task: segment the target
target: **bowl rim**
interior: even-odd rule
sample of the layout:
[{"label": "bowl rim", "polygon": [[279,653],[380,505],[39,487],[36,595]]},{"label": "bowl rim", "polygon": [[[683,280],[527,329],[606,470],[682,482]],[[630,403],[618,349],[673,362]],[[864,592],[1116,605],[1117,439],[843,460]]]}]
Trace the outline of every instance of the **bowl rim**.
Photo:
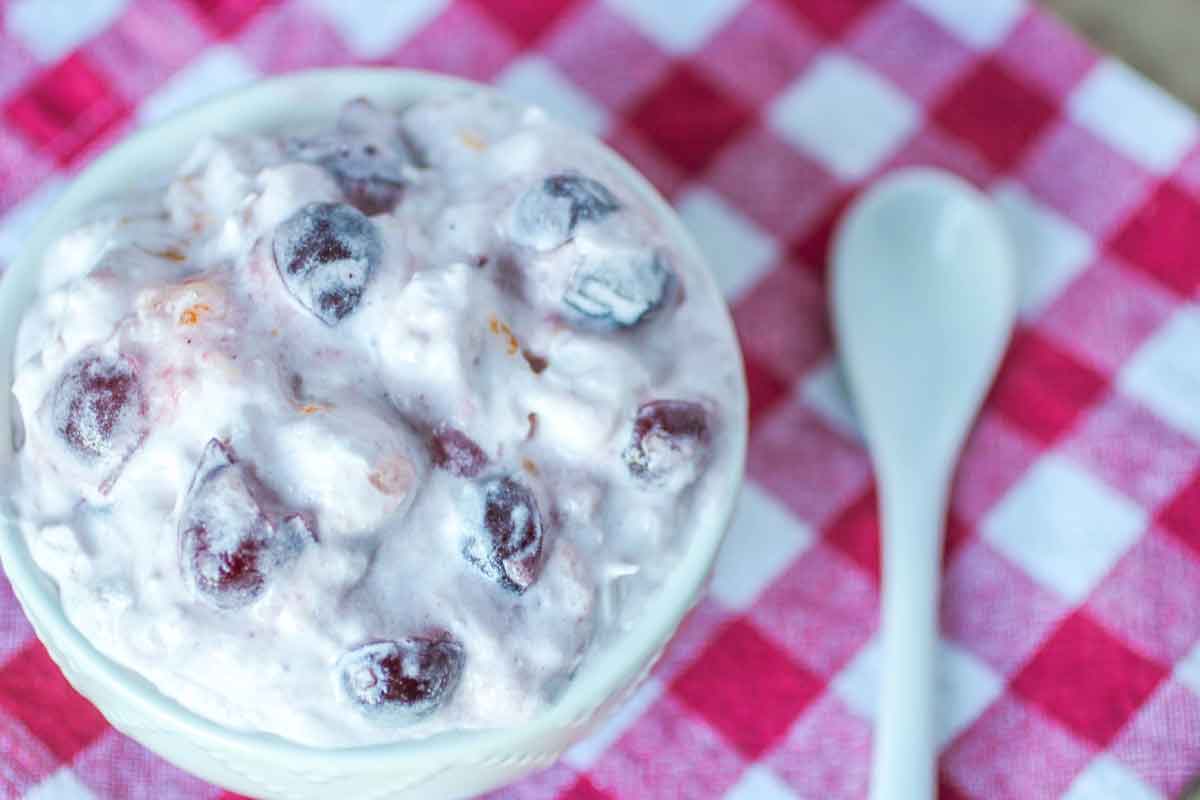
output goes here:
[{"label": "bowl rim", "polygon": [[[157,725],[224,752],[253,751],[256,760],[344,768],[377,764],[382,760],[395,765],[484,759],[497,752],[510,752],[586,719],[640,672],[645,661],[661,651],[704,588],[733,513],[744,472],[747,431],[747,391],[743,377],[729,402],[731,449],[717,499],[708,505],[715,510],[694,532],[681,561],[651,594],[654,613],[645,614],[586,661],[565,693],[544,712],[528,722],[505,728],[448,731],[420,739],[343,747],[323,747],[295,742],[278,736],[228,727],[191,711],[118,662],[103,654],[68,620],[52,581],[36,566],[14,521],[6,515],[0,525],[0,561],[27,615],[62,652],[56,653],[102,684],[105,701],[112,695]],[[49,245],[79,221],[85,210],[150,175],[164,175],[179,163],[202,134],[266,131],[288,122],[328,120],[327,110],[352,97],[366,96],[392,108],[425,96],[462,89],[500,94],[488,85],[427,71],[389,67],[346,67],[304,70],[260,80],[170,116],[127,137],[78,174],[37,223],[0,283],[0,383],[11,387],[16,327],[34,289],[42,256]],[[745,376],[732,319],[705,257],[672,208],[635,168],[599,141],[605,161],[660,215],[670,238],[693,260],[705,266],[698,278],[721,302],[724,333],[733,344],[739,374]],[[11,429],[0,423],[0,461],[8,462],[11,452]],[[11,391],[0,393],[0,421],[7,417]]]}]

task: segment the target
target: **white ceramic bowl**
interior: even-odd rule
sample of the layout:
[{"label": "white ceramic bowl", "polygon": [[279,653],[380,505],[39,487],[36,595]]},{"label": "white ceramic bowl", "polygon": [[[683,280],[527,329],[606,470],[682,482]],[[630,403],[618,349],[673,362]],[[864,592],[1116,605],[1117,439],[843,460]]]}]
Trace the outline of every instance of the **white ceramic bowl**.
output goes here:
[{"label": "white ceramic bowl", "polygon": [[[735,396],[725,398],[736,430],[734,454],[726,462],[717,511],[692,533],[690,548],[634,628],[585,664],[559,701],[542,716],[517,728],[442,734],[422,741],[327,750],[227,728],[189,712],[136,674],[102,655],[66,618],[55,585],[36,567],[18,530],[6,519],[0,527],[0,560],[35,631],[74,687],[91,700],[114,726],[183,769],[236,791],[265,798],[454,798],[490,790],[553,762],[624,700],[652,666],[703,589],[731,516],[744,467],[746,391],[742,385]],[[127,139],[83,172],[31,234],[25,248],[0,285],[0,385],[11,386],[14,340],[20,317],[34,294],[42,252],[89,208],[151,178],[170,174],[202,135],[219,132],[273,131],[330,121],[345,100],[364,95],[383,107],[397,107],[425,96],[479,85],[431,73],[389,69],[341,69],[304,72],[265,81],[205,104]],[[663,218],[689,257],[702,264],[702,255],[667,204],[633,168],[605,148],[612,164]],[[0,423],[0,464],[12,457],[10,427]],[[10,418],[11,393],[0,391],[0,420]],[[719,292],[709,275],[702,291]],[[729,337],[734,337],[732,322],[725,317]]]}]

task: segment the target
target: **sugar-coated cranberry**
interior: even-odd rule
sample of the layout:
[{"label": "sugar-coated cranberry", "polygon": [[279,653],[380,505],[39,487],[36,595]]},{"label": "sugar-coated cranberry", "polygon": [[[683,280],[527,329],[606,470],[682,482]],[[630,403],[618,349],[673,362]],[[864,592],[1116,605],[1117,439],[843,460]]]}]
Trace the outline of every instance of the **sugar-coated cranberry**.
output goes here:
[{"label": "sugar-coated cranberry", "polygon": [[406,168],[413,163],[413,157],[395,125],[392,116],[378,110],[367,101],[362,99],[349,102],[344,108],[335,135],[293,138],[287,142],[288,153],[294,158],[318,164],[334,177],[347,201],[363,213],[369,215],[392,211],[400,201],[407,181]]},{"label": "sugar-coated cranberry", "polygon": [[541,251],[551,250],[566,242],[580,223],[598,221],[619,209],[620,205],[610,191],[600,182],[573,172],[565,172],[548,176],[538,184],[525,191],[518,200],[513,212],[511,235],[516,243]]},{"label": "sugar-coated cranberry", "polygon": [[710,436],[708,414],[703,406],[694,402],[678,400],[656,400],[640,406],[635,418],[630,443],[624,451],[623,457],[631,473],[647,485],[672,491],[680,490],[695,480],[707,461]]},{"label": "sugar-coated cranberry", "polygon": [[446,634],[429,637],[405,637],[398,640],[372,642],[348,651],[338,659],[336,669],[343,691],[362,713],[392,724],[406,724],[414,722],[432,713],[451,697],[460,679],[465,660],[463,648]]},{"label": "sugar-coated cranberry", "polygon": [[674,276],[658,253],[617,251],[582,259],[574,271],[563,297],[563,301],[577,319],[588,324],[611,329],[632,327],[662,307],[673,284]]},{"label": "sugar-coated cranberry", "polygon": [[468,534],[463,550],[464,556],[483,574],[504,588],[522,594],[537,578],[541,567],[543,543],[543,523],[535,496],[528,487],[508,477],[490,479],[482,485],[483,505],[477,529]]},{"label": "sugar-coated cranberry", "polygon": [[274,233],[273,250],[276,267],[288,292],[303,306],[328,325],[335,325],[356,309],[382,256],[382,242],[375,225],[362,213],[349,205],[337,203],[310,203],[279,224]]},{"label": "sugar-coated cranberry", "polygon": [[246,464],[238,461],[230,448],[214,438],[206,447],[185,499],[179,526],[179,547],[181,571],[203,598],[222,609],[238,608],[250,604],[262,594],[272,572],[296,556],[305,543],[315,538],[311,522],[302,514],[275,515],[272,511],[269,493]]},{"label": "sugar-coated cranberry", "polygon": [[436,427],[429,441],[431,460],[433,465],[460,477],[471,478],[479,475],[488,462],[487,456],[479,445],[461,431],[444,424]]},{"label": "sugar-coated cranberry", "polygon": [[145,431],[145,408],[137,364],[125,354],[114,357],[87,355],[70,366],[59,380],[52,397],[51,416],[56,431],[75,453],[90,461],[105,461],[122,459],[136,448]]}]

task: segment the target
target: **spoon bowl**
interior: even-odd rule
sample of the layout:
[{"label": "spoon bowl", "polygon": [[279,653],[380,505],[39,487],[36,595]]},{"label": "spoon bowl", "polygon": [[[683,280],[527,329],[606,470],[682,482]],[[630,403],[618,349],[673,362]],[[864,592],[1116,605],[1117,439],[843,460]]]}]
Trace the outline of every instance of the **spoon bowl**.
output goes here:
[{"label": "spoon bowl", "polygon": [[851,206],[835,234],[830,292],[834,330],[838,351],[875,468],[882,522],[882,683],[875,737],[871,795],[875,800],[933,797],[936,751],[934,688],[939,573],[945,509],[955,463],[1010,338],[1017,302],[1016,267],[1006,232],[986,197],[959,178],[938,170],[913,169],[896,172],[876,184]]}]

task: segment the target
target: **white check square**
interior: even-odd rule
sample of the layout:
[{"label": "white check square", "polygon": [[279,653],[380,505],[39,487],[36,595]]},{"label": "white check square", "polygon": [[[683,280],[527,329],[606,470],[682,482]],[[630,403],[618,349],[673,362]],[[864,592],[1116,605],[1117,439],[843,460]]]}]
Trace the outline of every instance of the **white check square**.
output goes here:
[{"label": "white check square", "polygon": [[865,720],[874,720],[879,690],[880,668],[880,643],[877,635],[865,644],[832,680],[831,688],[840,700],[854,713]]},{"label": "white check square", "polygon": [[777,776],[767,767],[757,764],[747,769],[735,786],[723,796],[723,800],[798,800],[796,794]]},{"label": "white check square", "polygon": [[548,60],[539,56],[528,56],[515,60],[496,80],[497,86],[513,97],[545,109],[549,114],[576,127],[598,136],[604,133],[608,124],[607,112],[571,82]]},{"label": "white check square", "polygon": [[692,233],[715,273],[719,285],[725,297],[732,302],[769,270],[776,256],[775,241],[713,191],[703,188],[694,188],[678,199],[676,207],[685,225]]},{"label": "white check square", "polygon": [[1200,356],[1200,311],[1193,307],[1183,307],[1151,336],[1126,364],[1118,377],[1118,385],[1124,393],[1136,399],[1175,428],[1200,441]]},{"label": "white check square", "polygon": [[831,53],[822,57],[781,95],[768,111],[769,122],[783,137],[818,159],[835,174],[846,180],[861,179],[878,166],[910,136],[919,123],[920,112],[911,100],[862,62],[839,53]]},{"label": "white check square", "polygon": [[747,609],[763,589],[816,539],[810,527],[796,518],[766,492],[749,482],[744,485],[730,530],[723,544],[714,569],[711,591],[726,606],[737,609]]},{"label": "white check square", "polygon": [[685,3],[656,0],[609,0],[609,5],[624,16],[646,35],[669,51],[677,53],[687,52],[697,48],[702,44],[742,6],[741,0],[689,0]]},{"label": "white check square", "polygon": [[1076,778],[1062,797],[1062,800],[1113,800],[1117,798],[1124,800],[1158,800],[1161,796],[1158,792],[1144,783],[1141,779],[1107,754],[1094,758]]},{"label": "white check square", "polygon": [[1146,513],[1136,504],[1060,456],[1049,454],[1040,459],[982,520],[981,533],[991,545],[1037,580],[1068,600],[1075,602],[1082,601],[1142,533],[1147,523]]},{"label": "white check square", "polygon": [[[939,749],[944,747],[971,724],[1003,691],[1003,682],[990,667],[953,643],[939,639],[935,696],[939,699],[936,711],[936,735]],[[833,679],[833,690],[850,709],[865,719],[872,720],[876,718],[882,655],[878,636],[860,650],[856,657]]]},{"label": "white check square", "polygon": [[863,441],[861,426],[853,406],[839,361],[835,358],[830,358],[822,365],[813,369],[803,380],[800,389],[800,395],[806,405],[818,413],[826,423],[839,432],[856,441]]},{"label": "white check square", "polygon": [[1095,254],[1094,242],[1087,234],[1061,215],[1037,201],[1025,190],[1016,184],[1005,181],[993,191],[993,199],[1011,234],[1020,271],[1020,310],[1023,316],[1032,317],[1043,309],[1078,275],[1084,270]]},{"label": "white check square", "polygon": [[636,722],[663,693],[663,687],[655,678],[650,677],[595,730],[589,736],[566,751],[563,756],[564,761],[578,770],[585,771],[591,767],[612,744],[616,742],[627,729]]},{"label": "white check square", "polygon": [[101,32],[122,13],[128,0],[16,0],[11,0],[5,12],[6,18],[0,19],[0,23],[25,44],[31,52],[45,63],[57,60],[91,37]]},{"label": "white check square", "polygon": [[1173,678],[1196,693],[1200,695],[1200,642],[1197,642],[1184,658],[1176,663],[1173,674]]},{"label": "white check square", "polygon": [[981,50],[997,46],[1015,26],[1027,9],[1025,0],[971,0],[967,2],[960,0],[908,0],[913,4],[970,45]]},{"label": "white check square", "polygon": [[28,239],[30,232],[43,215],[58,198],[66,187],[68,181],[57,176],[52,176],[42,182],[34,192],[25,198],[0,219],[0,267],[7,266],[18,256]]},{"label": "white check square", "polygon": [[[359,0],[312,0],[357,55],[370,58],[382,55],[429,22],[448,4],[450,0],[394,0],[390,2],[363,2]],[[447,43],[446,46],[462,46],[462,43]]]},{"label": "white check square", "polygon": [[938,675],[935,694],[938,699],[937,714],[938,747],[944,748],[983,713],[1002,692],[1004,687],[1002,679],[985,663],[954,643],[942,639],[939,643]]},{"label": "white check square", "polygon": [[65,767],[56,771],[49,777],[38,784],[23,796],[24,800],[92,800],[95,796],[75,775],[69,767]]},{"label": "white check square", "polygon": [[227,91],[252,82],[258,77],[257,71],[230,45],[221,45],[209,49],[172,76],[164,85],[147,97],[138,110],[139,119],[144,123],[153,122]]},{"label": "white check square", "polygon": [[1072,117],[1103,140],[1138,163],[1156,173],[1163,174],[1171,170],[1197,142],[1199,127],[1194,113],[1159,87],[1129,67],[1113,59],[1106,59],[1096,66],[1082,82],[1069,100],[1069,111]]}]

